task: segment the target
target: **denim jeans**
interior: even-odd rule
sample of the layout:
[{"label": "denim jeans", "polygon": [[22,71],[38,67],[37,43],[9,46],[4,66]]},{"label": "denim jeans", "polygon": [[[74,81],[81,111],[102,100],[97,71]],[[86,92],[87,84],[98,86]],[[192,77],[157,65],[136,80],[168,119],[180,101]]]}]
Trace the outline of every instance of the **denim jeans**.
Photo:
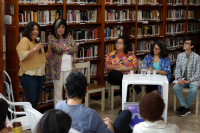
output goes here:
[{"label": "denim jeans", "polygon": [[38,102],[38,101],[40,97],[42,92],[43,86],[45,80],[45,76],[32,76],[24,74],[21,76],[19,76],[20,81],[23,88],[25,92],[26,100],[27,101],[31,103],[33,108],[35,108],[36,110]]},{"label": "denim jeans", "polygon": [[[179,100],[181,106],[189,107],[191,103],[192,103],[195,98],[197,94],[198,88],[199,86],[192,84],[186,84],[182,85],[176,84],[173,86],[173,91],[176,96]],[[182,91],[184,87],[188,87],[189,85],[190,90],[188,96],[187,94],[187,99],[185,100],[182,94]]]}]

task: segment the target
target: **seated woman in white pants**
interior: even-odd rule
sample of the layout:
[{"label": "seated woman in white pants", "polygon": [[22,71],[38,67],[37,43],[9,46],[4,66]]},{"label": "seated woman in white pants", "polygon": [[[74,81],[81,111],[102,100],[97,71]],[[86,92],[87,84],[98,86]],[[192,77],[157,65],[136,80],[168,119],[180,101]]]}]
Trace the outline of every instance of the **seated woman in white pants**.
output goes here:
[{"label": "seated woman in white pants", "polygon": [[71,35],[67,35],[67,25],[65,20],[63,19],[58,19],[54,22],[52,30],[52,34],[48,36],[48,44],[51,46],[52,54],[49,58],[46,65],[46,77],[53,80],[54,88],[54,105],[56,105],[59,101],[63,100],[62,95],[62,91],[63,87],[66,82],[66,79],[70,72],[75,71],[75,67],[73,58],[73,54],[77,52],[78,50],[78,46],[76,45],[74,40],[72,36]]}]

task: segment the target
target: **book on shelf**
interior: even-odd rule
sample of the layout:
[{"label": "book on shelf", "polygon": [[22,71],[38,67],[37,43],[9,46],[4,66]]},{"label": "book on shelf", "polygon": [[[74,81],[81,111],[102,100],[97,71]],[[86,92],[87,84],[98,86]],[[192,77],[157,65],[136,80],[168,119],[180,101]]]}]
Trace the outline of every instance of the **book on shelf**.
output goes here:
[{"label": "book on shelf", "polygon": [[183,45],[184,38],[182,37],[168,37],[170,38],[166,38],[166,44],[168,49],[174,49],[172,48],[182,47]]},{"label": "book on shelf", "polygon": [[139,41],[137,42],[138,46],[137,52],[150,52],[151,50],[151,48],[154,42],[153,40],[148,40],[150,41]]},{"label": "book on shelf", "polygon": [[93,23],[97,22],[97,10],[67,10],[66,13],[66,19],[67,17],[66,22],[69,23]]},{"label": "book on shelf", "polygon": [[167,0],[167,5],[186,5],[187,4],[187,0]]},{"label": "book on shelf", "polygon": [[135,28],[129,28],[130,37],[133,37],[134,39],[135,35]]},{"label": "book on shelf", "polygon": [[90,83],[94,84],[98,84],[97,80],[90,80]]},{"label": "book on shelf", "polygon": [[54,89],[52,88],[44,88],[42,91],[41,95],[39,99],[39,103],[37,104],[42,104],[54,101]]},{"label": "book on shelf", "polygon": [[135,10],[124,9],[122,10],[106,10],[105,13],[105,22],[124,22],[131,21],[135,21]]},{"label": "book on shelf", "polygon": [[156,5],[159,4],[159,0],[138,0],[138,3],[139,5],[148,4]]},{"label": "book on shelf", "polygon": [[197,23],[188,23],[187,30],[188,33],[192,33],[199,32],[200,28],[199,30],[199,22],[195,22]]},{"label": "book on shelf", "polygon": [[63,0],[19,0],[19,4],[44,4],[42,5],[49,4],[53,4],[58,3],[62,4],[63,2]]},{"label": "book on shelf", "polygon": [[[97,64],[90,64],[90,76],[96,76],[97,74]],[[87,77],[87,71],[89,71],[85,68],[80,68],[75,70],[78,72],[81,72],[83,75]]]},{"label": "book on shelf", "polygon": [[97,0],[66,0],[66,3],[69,4],[97,4]]},{"label": "book on shelf", "polygon": [[91,46],[84,47],[80,47],[79,46],[78,51],[75,55],[74,53],[74,59],[77,60],[81,60],[88,59],[97,58],[98,56],[98,46],[96,45],[89,45]]},{"label": "book on shelf", "polygon": [[195,17],[195,10],[189,9],[188,12],[188,19],[194,19]]},{"label": "book on shelf", "polygon": [[77,42],[81,42],[94,41],[98,40],[98,36],[99,32],[98,28],[93,28],[85,29],[87,28],[84,28],[80,29],[68,29],[69,35],[70,33],[73,37],[76,43]]},{"label": "book on shelf", "polygon": [[171,63],[175,62],[177,58],[178,54],[182,53],[180,52],[182,51],[172,51],[174,52],[170,52],[169,51],[168,56],[170,59]]},{"label": "book on shelf", "polygon": [[185,33],[185,23],[174,23],[172,24],[166,24],[166,32],[167,36],[169,33],[170,35],[177,34]]},{"label": "book on shelf", "polygon": [[61,9],[57,10],[48,10],[38,11],[40,10],[36,11],[31,11],[19,10],[19,25],[25,25],[29,22],[33,22],[32,21],[36,22],[41,25],[44,24],[53,24],[56,19],[63,18],[63,10]]},{"label": "book on shelf", "polygon": [[120,36],[123,35],[123,26],[118,26],[114,27],[105,27],[104,33],[104,37],[106,40],[111,39],[116,39]]},{"label": "book on shelf", "polygon": [[136,4],[136,0],[105,0],[105,4],[110,4],[113,5],[111,4],[123,5]]},{"label": "book on shelf", "polygon": [[174,9],[172,10],[167,10],[167,17],[166,15],[167,18],[165,19],[169,20],[182,19],[186,19],[186,10],[182,9]]},{"label": "book on shelf", "polygon": [[110,53],[115,50],[115,44],[105,44],[105,50],[104,48],[105,52],[104,51],[105,55],[106,56]]},{"label": "book on shelf", "polygon": [[139,38],[151,36],[159,36],[160,34],[160,26],[156,25],[150,25],[146,26],[138,26],[137,31],[137,37]]},{"label": "book on shelf", "polygon": [[190,0],[188,1],[189,5],[200,5],[200,0]]},{"label": "book on shelf", "polygon": [[158,21],[160,20],[160,12],[157,10],[138,10],[138,17],[137,15],[138,21],[149,21],[153,20]]}]

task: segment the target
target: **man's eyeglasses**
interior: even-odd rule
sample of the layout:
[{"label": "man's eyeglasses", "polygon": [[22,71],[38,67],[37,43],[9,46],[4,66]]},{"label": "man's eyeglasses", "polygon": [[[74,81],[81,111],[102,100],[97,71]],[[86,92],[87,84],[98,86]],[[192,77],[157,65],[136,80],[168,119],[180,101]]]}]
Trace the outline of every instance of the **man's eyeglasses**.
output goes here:
[{"label": "man's eyeglasses", "polygon": [[192,43],[186,42],[184,42],[184,44],[189,45]]}]

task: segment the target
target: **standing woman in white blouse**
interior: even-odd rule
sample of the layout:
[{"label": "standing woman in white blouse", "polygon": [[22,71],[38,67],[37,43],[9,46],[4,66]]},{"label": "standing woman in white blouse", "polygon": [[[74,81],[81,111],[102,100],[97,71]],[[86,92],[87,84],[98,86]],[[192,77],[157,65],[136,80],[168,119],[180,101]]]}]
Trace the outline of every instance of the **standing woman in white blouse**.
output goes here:
[{"label": "standing woman in white blouse", "polygon": [[45,67],[46,57],[47,59],[50,54],[51,56],[51,49],[49,45],[47,53],[44,52],[44,49],[42,44],[41,43],[37,43],[36,38],[40,36],[41,31],[40,30],[40,25],[35,22],[29,22],[25,28],[23,33],[23,37],[20,41],[16,48],[17,50],[18,55],[20,63],[19,66],[20,66],[18,75],[22,86],[25,92],[26,100],[27,101],[31,103],[33,108],[37,108],[38,101],[40,97],[45,79]]}]

